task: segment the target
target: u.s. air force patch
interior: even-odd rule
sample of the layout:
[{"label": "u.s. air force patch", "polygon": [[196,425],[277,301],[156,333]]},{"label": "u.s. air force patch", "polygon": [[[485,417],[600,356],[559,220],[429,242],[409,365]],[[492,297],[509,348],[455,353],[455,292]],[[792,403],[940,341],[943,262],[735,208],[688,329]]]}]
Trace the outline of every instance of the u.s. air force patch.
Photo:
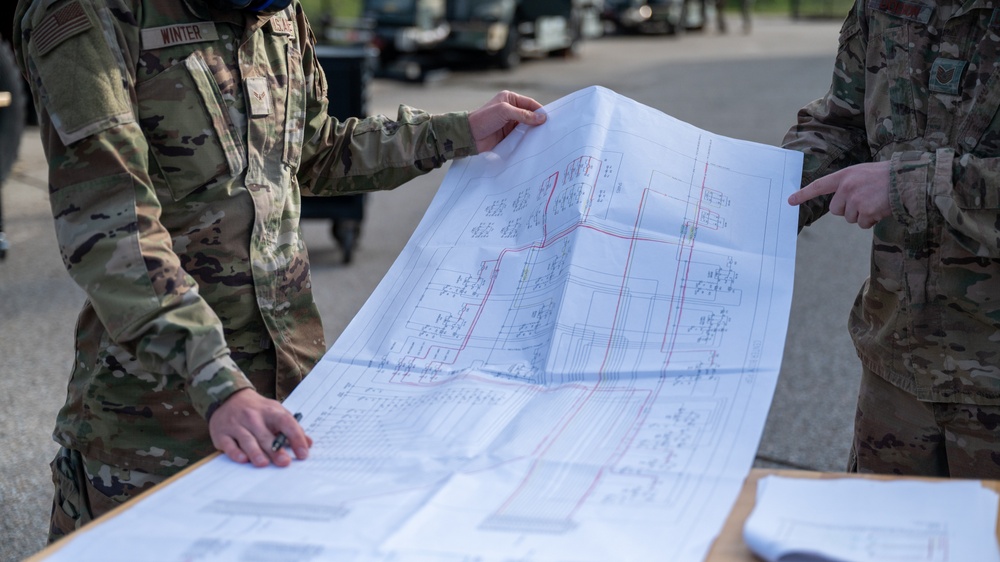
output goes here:
[{"label": "u.s. air force patch", "polygon": [[269,21],[270,27],[273,34],[278,35],[294,36],[295,27],[292,21],[288,18],[281,15],[275,15]]},{"label": "u.s. air force patch", "polygon": [[92,28],[93,24],[78,0],[74,0],[47,16],[32,32],[32,40],[39,55],[44,55],[68,38]]}]

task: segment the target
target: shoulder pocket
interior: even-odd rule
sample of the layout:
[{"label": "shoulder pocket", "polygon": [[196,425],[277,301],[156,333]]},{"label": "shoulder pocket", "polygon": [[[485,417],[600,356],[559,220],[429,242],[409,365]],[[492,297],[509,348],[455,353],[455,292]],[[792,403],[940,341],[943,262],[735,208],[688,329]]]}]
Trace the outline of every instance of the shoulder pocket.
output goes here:
[{"label": "shoulder pocket", "polygon": [[889,102],[889,109],[892,129],[891,134],[895,141],[908,141],[916,136],[916,113],[918,107],[926,108],[926,103],[916,104],[914,100],[913,68],[918,68],[911,59],[911,39],[908,26],[899,26],[884,30],[882,37],[882,51],[884,58],[884,68],[875,79],[875,85],[870,87],[874,92],[868,96],[873,99],[887,91]]},{"label": "shoulder pocket", "polygon": [[28,44],[30,70],[39,93],[40,99],[63,143],[69,145],[89,136],[117,125],[134,122],[135,118],[128,95],[128,84],[121,71],[120,55],[116,56],[106,38],[99,19],[89,4],[77,1],[67,3],[33,23],[32,36]]},{"label": "shoulder pocket", "polygon": [[139,122],[149,143],[151,154],[174,200],[180,200],[199,187],[222,175],[234,176],[241,173],[247,163],[244,146],[225,108],[220,89],[201,54],[196,51],[179,64],[173,66],[137,87]]}]

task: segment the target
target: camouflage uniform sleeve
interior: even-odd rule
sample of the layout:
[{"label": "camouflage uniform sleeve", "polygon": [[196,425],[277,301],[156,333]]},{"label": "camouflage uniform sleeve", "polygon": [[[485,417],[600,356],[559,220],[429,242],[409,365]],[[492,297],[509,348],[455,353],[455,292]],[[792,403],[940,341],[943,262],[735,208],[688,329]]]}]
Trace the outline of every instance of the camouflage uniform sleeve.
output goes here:
[{"label": "camouflage uniform sleeve", "polygon": [[316,57],[314,46],[315,40],[299,8],[299,37],[304,38],[301,46],[308,99],[301,164],[297,176],[301,188],[304,192],[320,195],[392,189],[415,177],[442,166],[447,160],[477,154],[466,111],[434,115],[406,106],[400,106],[395,120],[381,114],[361,119],[353,117],[340,122],[327,114],[328,84]]},{"label": "camouflage uniform sleeve", "polygon": [[[861,24],[864,20],[864,1],[858,0],[840,30],[839,44],[831,86],[823,97],[809,104],[798,112],[796,125],[787,132],[782,142],[782,147],[804,152],[802,186],[807,185],[816,179],[854,164],[869,161],[871,156],[865,129],[864,109],[865,97],[865,58],[867,39]],[[799,229],[812,223],[828,211],[830,196],[822,196],[800,205]]]},{"label": "camouflage uniform sleeve", "polygon": [[[62,258],[71,277],[82,287],[111,338],[134,355],[149,374],[177,373],[185,378],[187,390],[196,409],[203,415],[234,392],[251,385],[230,357],[219,319],[199,295],[195,281],[182,270],[168,233],[159,221],[161,208],[148,173],[148,146],[135,118],[135,59],[138,46],[138,30],[124,22],[135,19],[117,10],[115,17],[105,0],[56,0],[52,2],[25,3],[26,18],[15,36],[19,64],[31,81],[49,167],[50,201]],[[112,44],[108,37],[117,37],[120,43]]]}]

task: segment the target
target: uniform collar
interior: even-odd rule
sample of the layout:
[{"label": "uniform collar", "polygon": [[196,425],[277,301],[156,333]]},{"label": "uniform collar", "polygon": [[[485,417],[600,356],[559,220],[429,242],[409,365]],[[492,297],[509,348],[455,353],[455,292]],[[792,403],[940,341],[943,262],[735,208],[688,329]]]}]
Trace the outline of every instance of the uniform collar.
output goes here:
[{"label": "uniform collar", "polygon": [[983,9],[992,11],[996,6],[996,2],[993,0],[966,0],[951,14],[949,19],[952,18],[967,14],[975,10]]},{"label": "uniform collar", "polygon": [[189,13],[202,20],[228,23],[243,26],[246,19],[243,13],[237,10],[218,10],[211,7],[205,2],[201,0],[182,0]]}]

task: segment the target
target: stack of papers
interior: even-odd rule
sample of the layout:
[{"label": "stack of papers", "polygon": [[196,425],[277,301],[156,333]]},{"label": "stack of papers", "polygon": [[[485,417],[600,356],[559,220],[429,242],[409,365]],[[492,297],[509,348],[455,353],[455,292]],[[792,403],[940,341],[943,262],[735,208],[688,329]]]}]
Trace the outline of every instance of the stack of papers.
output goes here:
[{"label": "stack of papers", "polygon": [[821,561],[852,562],[883,562],[887,561],[926,562],[967,561],[988,562],[1000,561],[995,532],[998,498],[996,493],[983,487],[978,481],[889,481],[854,478],[832,479],[803,479],[770,476],[759,480],[756,505],[744,527],[744,540],[752,551],[769,562],[798,562]]}]

